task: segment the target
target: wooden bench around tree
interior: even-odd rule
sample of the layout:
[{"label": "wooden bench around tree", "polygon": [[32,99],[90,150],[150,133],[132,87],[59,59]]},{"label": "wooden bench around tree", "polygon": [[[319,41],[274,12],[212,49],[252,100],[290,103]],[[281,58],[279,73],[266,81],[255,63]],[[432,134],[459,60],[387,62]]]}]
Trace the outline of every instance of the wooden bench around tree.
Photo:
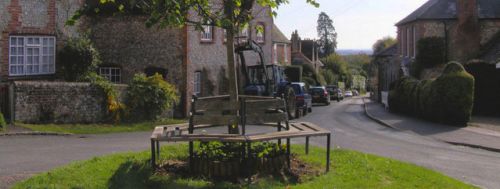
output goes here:
[{"label": "wooden bench around tree", "polygon": [[[190,166],[192,163],[193,153],[193,142],[208,142],[213,141],[237,143],[243,143],[244,153],[250,155],[251,143],[276,140],[281,144],[282,138],[286,140],[287,165],[290,166],[290,139],[306,137],[306,155],[309,151],[309,137],[326,136],[327,138],[326,171],[329,172],[330,162],[330,154],[331,132],[314,124],[306,122],[289,122],[286,108],[284,100],[276,98],[248,96],[240,96],[240,103],[239,107],[231,107],[229,103],[229,96],[218,96],[216,97],[199,98],[193,97],[189,123],[185,124],[165,126],[159,126],[155,128],[151,136],[151,149],[152,153],[151,162],[154,167],[157,166],[156,161],[159,157],[160,151],[160,142],[189,142]],[[216,134],[194,133],[195,130],[213,127],[227,126],[234,122],[236,119],[241,129],[240,134]],[[272,127],[277,128],[276,132],[255,134],[250,134],[246,133],[246,125]],[[240,117],[232,114],[236,108],[240,110]],[[181,134],[176,135],[176,127]]]}]

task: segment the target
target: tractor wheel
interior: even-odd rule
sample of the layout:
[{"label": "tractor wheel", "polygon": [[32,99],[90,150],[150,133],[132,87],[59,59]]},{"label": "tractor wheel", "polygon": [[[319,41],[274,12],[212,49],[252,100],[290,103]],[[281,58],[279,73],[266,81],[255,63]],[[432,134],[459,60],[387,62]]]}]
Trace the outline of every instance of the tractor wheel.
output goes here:
[{"label": "tractor wheel", "polygon": [[285,91],[284,92],[288,114],[289,119],[293,119],[296,118],[297,114],[296,100],[295,91],[290,87],[286,87]]}]

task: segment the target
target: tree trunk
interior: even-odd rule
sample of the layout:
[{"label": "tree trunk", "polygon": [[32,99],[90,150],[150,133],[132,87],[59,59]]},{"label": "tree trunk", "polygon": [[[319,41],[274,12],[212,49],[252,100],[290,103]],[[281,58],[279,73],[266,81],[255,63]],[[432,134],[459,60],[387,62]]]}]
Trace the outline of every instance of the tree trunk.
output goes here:
[{"label": "tree trunk", "polygon": [[239,112],[238,93],[238,85],[236,75],[235,63],[234,42],[234,37],[235,25],[233,15],[234,8],[232,2],[225,2],[225,13],[227,18],[230,18],[231,22],[230,26],[226,30],[226,38],[227,58],[228,66],[229,86],[230,104],[236,111],[232,112],[235,117],[234,121],[228,125],[230,134],[238,134],[238,117]]}]

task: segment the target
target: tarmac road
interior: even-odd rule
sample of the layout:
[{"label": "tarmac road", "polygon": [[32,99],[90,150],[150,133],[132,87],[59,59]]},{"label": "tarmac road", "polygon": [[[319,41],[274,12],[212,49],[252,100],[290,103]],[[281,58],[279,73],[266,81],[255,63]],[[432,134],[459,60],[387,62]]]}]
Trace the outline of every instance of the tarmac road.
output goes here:
[{"label": "tarmac road", "polygon": [[[429,137],[419,135],[414,133],[397,131],[377,124],[364,115],[363,102],[361,98],[351,98],[338,103],[333,103],[329,106],[315,106],[312,113],[298,121],[308,121],[333,131],[333,146],[350,149],[392,158],[426,167],[440,172],[463,181],[485,188],[500,188],[500,153],[452,145],[435,140]],[[76,160],[84,160],[101,155],[121,152],[149,150],[149,140],[150,132],[138,132],[101,135],[69,136],[6,136],[0,137],[0,188],[6,188],[13,183],[26,178],[34,174],[49,170],[69,163]],[[311,144],[325,147],[325,137],[311,138]],[[302,143],[303,140],[294,139],[292,143]]]}]

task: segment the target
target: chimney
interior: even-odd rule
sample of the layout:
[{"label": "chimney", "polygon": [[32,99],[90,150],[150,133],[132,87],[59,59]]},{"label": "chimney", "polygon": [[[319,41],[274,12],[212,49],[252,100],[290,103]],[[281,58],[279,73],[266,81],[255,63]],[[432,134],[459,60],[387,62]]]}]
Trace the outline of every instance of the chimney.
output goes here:
[{"label": "chimney", "polygon": [[456,49],[456,53],[454,58],[460,61],[465,62],[470,59],[475,58],[480,48],[480,42],[481,38],[480,33],[480,29],[478,13],[478,7],[477,0],[456,0],[457,8],[457,17],[458,21],[456,29],[456,35],[455,39],[456,41],[455,48],[450,49]]}]

